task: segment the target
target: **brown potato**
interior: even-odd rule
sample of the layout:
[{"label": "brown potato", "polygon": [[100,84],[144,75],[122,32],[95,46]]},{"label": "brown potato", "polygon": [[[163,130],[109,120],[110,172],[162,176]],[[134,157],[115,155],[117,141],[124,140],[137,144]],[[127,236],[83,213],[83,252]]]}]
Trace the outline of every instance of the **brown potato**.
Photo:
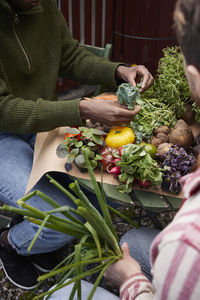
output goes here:
[{"label": "brown potato", "polygon": [[157,138],[161,141],[163,142],[161,143],[165,143],[169,141],[169,139],[168,135],[167,135],[163,133],[159,133],[156,135],[156,139]]},{"label": "brown potato", "polygon": [[175,126],[172,130],[169,138],[169,142],[173,144],[177,144],[182,147],[187,148],[191,146],[193,142],[194,138],[194,136],[191,129],[190,128],[184,120],[180,119],[181,120],[178,120]]},{"label": "brown potato", "polygon": [[157,148],[157,154],[162,155],[167,153],[170,149],[173,144],[171,143],[164,143],[160,144]]},{"label": "brown potato", "polygon": [[162,142],[162,141],[154,136],[150,139],[152,140],[149,142],[157,148]]},{"label": "brown potato", "polygon": [[154,130],[154,134],[156,135],[160,133],[162,133],[166,134],[166,135],[170,133],[170,128],[167,126],[163,126],[165,125],[161,126]]}]

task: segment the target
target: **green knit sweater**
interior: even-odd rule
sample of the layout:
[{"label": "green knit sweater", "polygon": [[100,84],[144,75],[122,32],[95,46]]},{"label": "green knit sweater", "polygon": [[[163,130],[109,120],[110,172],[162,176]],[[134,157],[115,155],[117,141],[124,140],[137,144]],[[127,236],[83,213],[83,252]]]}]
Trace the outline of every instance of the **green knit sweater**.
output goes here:
[{"label": "green knit sweater", "polygon": [[55,0],[41,0],[40,6],[28,11],[16,11],[8,4],[7,0],[1,0],[0,3],[0,130],[8,132],[19,133],[31,133],[35,132],[48,131],[60,126],[78,126],[82,125],[82,121],[80,117],[79,104],[80,99],[68,101],[58,101],[56,94],[56,83],[58,77],[68,78],[89,84],[103,84],[112,88],[116,87],[115,78],[114,74],[118,63],[110,62],[105,59],[99,58],[79,47],[78,41],[72,38],[63,16],[58,9]]}]

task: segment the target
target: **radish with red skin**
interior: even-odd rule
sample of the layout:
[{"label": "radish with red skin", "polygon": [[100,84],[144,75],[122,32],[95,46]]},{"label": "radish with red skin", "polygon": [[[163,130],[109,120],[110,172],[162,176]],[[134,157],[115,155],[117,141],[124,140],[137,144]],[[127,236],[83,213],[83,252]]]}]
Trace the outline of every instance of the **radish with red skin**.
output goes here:
[{"label": "radish with red skin", "polygon": [[117,150],[111,147],[105,147],[101,149],[100,154],[102,156],[102,160],[100,161],[103,167],[103,170],[109,172],[109,169],[115,166],[115,163],[113,162],[115,159],[114,155],[112,154]]},{"label": "radish with red skin", "polygon": [[150,185],[150,181],[148,180],[147,180],[144,182],[143,182],[140,180],[139,182],[140,186],[144,187],[148,187]]},{"label": "radish with red skin", "polygon": [[113,162],[116,166],[117,164],[116,163],[121,160],[121,158],[117,158],[113,160]]},{"label": "radish with red skin", "polygon": [[121,171],[120,172],[120,167],[118,166],[116,166],[114,167],[108,172],[116,176],[120,175]]}]

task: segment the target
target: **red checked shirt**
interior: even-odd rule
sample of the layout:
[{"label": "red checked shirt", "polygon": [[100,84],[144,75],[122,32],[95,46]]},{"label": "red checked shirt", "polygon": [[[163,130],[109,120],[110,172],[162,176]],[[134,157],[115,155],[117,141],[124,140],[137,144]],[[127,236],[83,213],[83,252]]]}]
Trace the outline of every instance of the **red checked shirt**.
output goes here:
[{"label": "red checked shirt", "polygon": [[195,172],[185,176],[181,180],[184,197],[183,205],[176,215],[174,219],[154,240],[151,246],[151,260],[153,279],[152,283],[142,274],[136,274],[128,278],[120,287],[120,300],[131,300],[135,299],[140,300],[154,299],[158,300],[196,300],[200,299],[200,168]]}]

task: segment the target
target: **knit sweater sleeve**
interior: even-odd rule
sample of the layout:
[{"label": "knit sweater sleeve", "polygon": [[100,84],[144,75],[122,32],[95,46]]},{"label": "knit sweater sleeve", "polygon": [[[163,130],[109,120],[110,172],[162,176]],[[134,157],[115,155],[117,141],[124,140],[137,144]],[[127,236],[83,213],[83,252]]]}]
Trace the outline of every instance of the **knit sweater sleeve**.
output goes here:
[{"label": "knit sweater sleeve", "polygon": [[101,84],[108,87],[112,89],[116,89],[116,85],[115,74],[116,68],[123,63],[116,62],[112,62],[105,58],[98,57],[92,53],[79,46],[79,42],[75,39],[72,36],[62,14],[58,12],[59,16],[60,26],[60,32],[61,30],[63,44],[62,49],[62,58],[60,70],[60,76],[69,78],[80,81],[81,83],[94,84]]},{"label": "knit sweater sleeve", "polygon": [[10,91],[7,86],[5,81],[0,78],[0,130],[8,132],[17,133],[31,133],[51,130],[57,127],[64,126],[79,126],[83,125],[80,115],[79,107],[80,99],[68,101],[50,101],[40,98],[35,101],[30,100],[19,97],[14,96]]},{"label": "knit sweater sleeve", "polygon": [[140,300],[144,300],[153,299],[154,291],[154,289],[150,281],[141,273],[137,273],[125,280],[122,284],[120,288],[120,299],[123,300],[131,300],[135,299]]}]

